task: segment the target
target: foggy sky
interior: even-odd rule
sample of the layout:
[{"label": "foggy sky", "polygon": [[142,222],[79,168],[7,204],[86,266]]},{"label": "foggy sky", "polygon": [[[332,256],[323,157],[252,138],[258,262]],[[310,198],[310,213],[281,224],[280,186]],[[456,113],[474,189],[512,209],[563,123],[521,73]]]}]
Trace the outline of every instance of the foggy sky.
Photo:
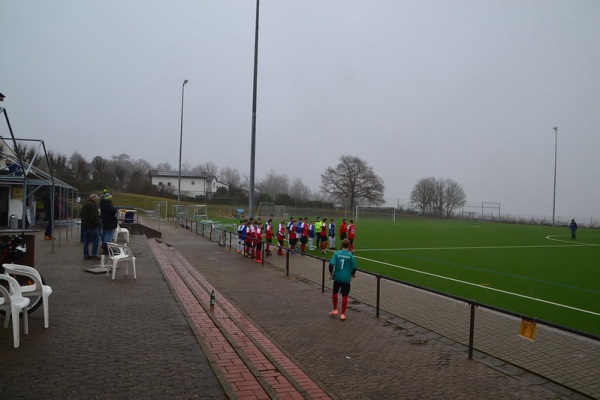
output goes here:
[{"label": "foggy sky", "polygon": [[[355,155],[367,161],[384,181],[388,205],[407,202],[416,180],[427,177],[450,178],[463,186],[469,203],[500,202],[503,213],[552,216],[555,132],[552,127],[558,127],[556,215],[563,219],[600,217],[600,78],[600,2],[593,0],[404,1],[400,0],[262,0],[260,10],[256,161],[257,181],[271,170],[291,178],[300,177],[311,190],[317,192],[322,171],[337,164],[341,155]],[[250,0],[187,1],[108,0],[0,1],[0,87],[16,138],[42,139],[49,150],[69,156],[77,150],[88,162],[98,155],[107,158],[124,153],[155,165],[166,162],[178,168],[182,81],[186,78],[183,131],[183,161],[195,166],[210,161],[220,168],[232,167],[249,176],[252,102],[255,2]],[[0,136],[10,136],[4,122],[0,121]]]}]

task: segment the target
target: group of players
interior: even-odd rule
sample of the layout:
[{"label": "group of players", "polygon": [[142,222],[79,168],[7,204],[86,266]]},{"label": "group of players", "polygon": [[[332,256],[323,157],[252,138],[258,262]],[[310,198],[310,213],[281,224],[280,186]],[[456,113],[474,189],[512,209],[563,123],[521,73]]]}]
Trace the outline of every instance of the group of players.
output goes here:
[{"label": "group of players", "polygon": [[[313,221],[307,218],[297,220],[291,216],[288,223],[282,220],[275,232],[273,225],[273,214],[267,221],[265,225],[260,218],[256,219],[252,218],[241,220],[237,229],[238,233],[238,239],[237,252],[247,257],[252,257],[258,263],[262,262],[263,233],[264,233],[265,255],[270,257],[272,240],[276,238],[278,245],[277,255],[283,256],[284,240],[287,238],[290,251],[294,254],[298,254],[296,247],[300,242],[300,253],[305,253],[307,244],[310,251],[318,249],[325,254],[329,245],[329,250],[336,250],[335,244],[336,236],[336,225],[333,218],[329,221],[325,218],[321,221],[320,216]],[[354,253],[354,241],[356,229],[352,219],[348,222],[344,218],[339,227],[340,242],[346,238],[350,241],[349,252]]]}]

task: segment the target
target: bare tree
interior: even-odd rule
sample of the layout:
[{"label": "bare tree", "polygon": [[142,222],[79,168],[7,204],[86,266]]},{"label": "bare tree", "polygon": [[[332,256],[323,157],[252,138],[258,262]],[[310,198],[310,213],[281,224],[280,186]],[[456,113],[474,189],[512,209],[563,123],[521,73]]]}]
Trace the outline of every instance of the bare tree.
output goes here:
[{"label": "bare tree", "polygon": [[301,178],[295,178],[292,182],[290,189],[290,197],[301,200],[309,200],[311,192],[309,187],[304,184]]},{"label": "bare tree", "polygon": [[454,181],[450,179],[446,179],[445,184],[445,211],[446,217],[449,217],[455,208],[463,206],[466,202],[466,195],[461,185]]},{"label": "bare tree", "polygon": [[212,162],[205,162],[207,163],[200,164],[195,167],[194,167],[193,171],[201,175],[214,176],[216,176],[218,172],[218,167]]},{"label": "bare tree", "polygon": [[367,204],[380,205],[384,203],[383,195],[385,187],[383,181],[365,161],[355,156],[344,155],[340,157],[340,163],[334,168],[329,166],[321,176],[321,183],[320,190],[335,200],[343,204],[348,204],[351,210],[360,202],[366,202]]},{"label": "bare tree", "polygon": [[241,182],[241,177],[239,172],[237,169],[233,168],[226,167],[226,168],[221,169],[219,176],[220,181],[227,184],[231,187],[239,187]]},{"label": "bare tree", "polygon": [[444,216],[449,217],[456,207],[464,205],[466,201],[466,196],[462,187],[457,183],[451,179],[439,180],[433,177],[419,179],[415,185],[411,193],[411,203],[420,210],[424,214],[429,214],[441,217]]},{"label": "bare tree", "polygon": [[279,194],[288,194],[289,188],[289,184],[287,175],[280,175],[276,174],[272,169],[264,179],[263,179],[256,184],[257,189],[261,191],[269,194],[273,197]]},{"label": "bare tree", "polygon": [[156,166],[156,170],[159,171],[171,171],[173,170],[171,164],[169,163],[160,163]]},{"label": "bare tree", "polygon": [[415,185],[411,193],[410,202],[415,206],[424,214],[428,213],[432,213],[432,206],[434,201],[435,193],[435,182],[436,180],[433,176],[428,178],[421,178]]}]

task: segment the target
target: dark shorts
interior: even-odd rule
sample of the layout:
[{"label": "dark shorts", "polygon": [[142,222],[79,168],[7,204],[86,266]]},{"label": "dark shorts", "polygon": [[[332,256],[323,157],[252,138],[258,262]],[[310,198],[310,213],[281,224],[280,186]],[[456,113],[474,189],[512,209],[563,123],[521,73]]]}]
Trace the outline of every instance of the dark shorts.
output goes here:
[{"label": "dark shorts", "polygon": [[306,244],[308,239],[308,237],[304,236],[303,235],[300,239],[300,241],[302,244]]},{"label": "dark shorts", "polygon": [[340,240],[346,239],[347,235],[345,232],[343,233],[341,233],[340,236]]},{"label": "dark shorts", "polygon": [[348,296],[350,292],[350,283],[339,283],[341,282],[334,281],[333,286],[333,294],[337,294],[341,291],[342,296]]},{"label": "dark shorts", "polygon": [[296,239],[289,239],[289,243],[291,246],[295,246],[296,245],[298,240]]},{"label": "dark shorts", "polygon": [[322,236],[321,234],[320,239],[321,237],[321,241],[325,242],[328,241],[327,236]]}]

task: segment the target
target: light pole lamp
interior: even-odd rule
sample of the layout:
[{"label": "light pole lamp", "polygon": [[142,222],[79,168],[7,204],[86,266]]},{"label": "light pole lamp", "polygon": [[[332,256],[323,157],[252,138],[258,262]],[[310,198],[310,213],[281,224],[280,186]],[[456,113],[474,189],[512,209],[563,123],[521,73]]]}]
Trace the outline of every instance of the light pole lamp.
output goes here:
[{"label": "light pole lamp", "polygon": [[180,138],[179,155],[178,181],[177,212],[179,213],[180,198],[181,190],[181,171],[182,149],[182,144],[183,124],[184,102],[184,90],[185,86],[188,82],[187,79],[183,81],[182,88],[181,112]]},{"label": "light pole lamp", "polygon": [[556,185],[557,165],[557,134],[558,128],[554,126],[555,136],[555,148],[554,179],[554,186],[553,203],[553,207],[552,222],[554,226],[555,224],[555,214],[556,194]]}]

